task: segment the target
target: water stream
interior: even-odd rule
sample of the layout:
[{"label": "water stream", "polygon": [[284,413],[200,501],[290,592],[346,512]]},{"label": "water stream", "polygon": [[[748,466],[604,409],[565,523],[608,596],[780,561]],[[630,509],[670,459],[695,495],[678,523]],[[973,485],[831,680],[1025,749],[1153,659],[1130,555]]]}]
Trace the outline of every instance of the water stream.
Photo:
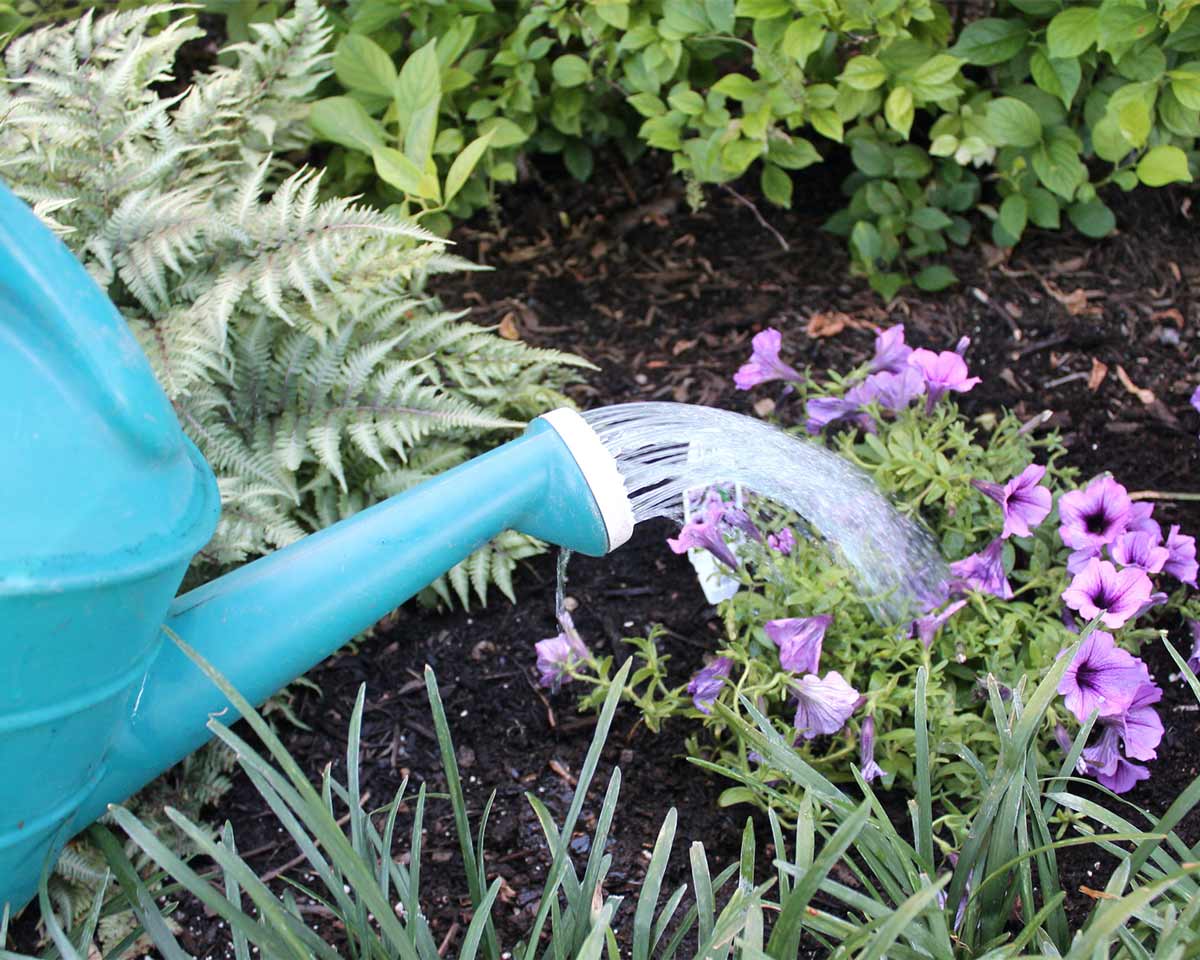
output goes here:
[{"label": "water stream", "polygon": [[[600,408],[582,414],[617,461],[632,503],[635,522],[662,516],[682,522],[684,493],[716,484],[741,483],[748,490],[790,508],[808,524],[807,532],[825,541],[835,558],[851,569],[864,600],[879,618],[892,623],[907,619],[939,596],[948,571],[931,535],[914,520],[903,516],[890,504],[866,473],[816,442],[798,438],[757,419],[718,409],[675,403],[633,403]],[[559,557],[558,606],[560,610],[565,582],[565,558]]]},{"label": "water stream", "polygon": [[572,553],[570,549],[560,548],[557,559],[556,577],[555,610],[556,620],[561,623],[566,612],[566,597],[567,569]]}]

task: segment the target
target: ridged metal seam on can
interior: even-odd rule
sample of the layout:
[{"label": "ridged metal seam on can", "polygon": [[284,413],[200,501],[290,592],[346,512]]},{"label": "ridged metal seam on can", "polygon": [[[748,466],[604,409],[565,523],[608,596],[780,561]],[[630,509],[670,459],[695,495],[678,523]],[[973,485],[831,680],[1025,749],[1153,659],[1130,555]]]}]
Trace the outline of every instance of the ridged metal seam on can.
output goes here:
[{"label": "ridged metal seam on can", "polygon": [[58,720],[83,712],[132,688],[145,673],[158,651],[158,646],[156,642],[139,658],[130,669],[104,684],[81,695],[46,706],[38,707],[6,714],[0,712],[0,735],[43,726]]},{"label": "ridged metal seam on can", "polygon": [[57,828],[71,817],[91,795],[107,772],[106,764],[100,764],[86,784],[68,798],[49,811],[26,821],[17,829],[0,833],[0,851],[28,841]]},{"label": "ridged metal seam on can", "polygon": [[54,595],[77,590],[88,590],[149,577],[191,557],[207,543],[215,529],[220,510],[219,492],[210,467],[191,441],[182,437],[188,457],[196,468],[192,496],[185,514],[177,528],[146,543],[106,554],[71,555],[57,558],[53,569],[47,564],[46,577],[0,572],[0,596]]}]

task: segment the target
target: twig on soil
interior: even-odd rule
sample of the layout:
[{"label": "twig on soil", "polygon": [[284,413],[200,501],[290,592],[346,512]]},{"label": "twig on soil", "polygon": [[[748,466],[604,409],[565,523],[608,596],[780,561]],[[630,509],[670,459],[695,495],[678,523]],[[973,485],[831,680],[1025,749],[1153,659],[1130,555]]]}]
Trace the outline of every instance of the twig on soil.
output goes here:
[{"label": "twig on soil", "polygon": [[1090,371],[1081,371],[1062,376],[1046,382],[1042,385],[1046,389],[1051,389],[1079,380],[1085,380],[1091,377]]},{"label": "twig on soil", "polygon": [[452,941],[459,931],[461,925],[455,920],[448,930],[437,951],[438,957],[444,957],[446,954]]},{"label": "twig on soil", "polygon": [[1070,341],[1070,335],[1066,334],[1059,334],[1048,338],[1030,343],[1018,350],[1017,354],[1022,357],[1030,353],[1057,346]]},{"label": "twig on soil", "polygon": [[493,861],[496,865],[504,864],[518,860],[524,860],[538,853],[538,848],[527,848],[511,852]]},{"label": "twig on soil", "polygon": [[1176,492],[1149,490],[1133,491],[1129,495],[1131,500],[1184,501],[1200,502],[1200,493]]},{"label": "twig on soil", "polygon": [[1025,422],[1018,430],[1018,435],[1024,435],[1036,429],[1048,421],[1054,416],[1054,412],[1049,409],[1045,409]]},{"label": "twig on soil", "polygon": [[750,210],[760,225],[770,233],[778,242],[784,251],[789,251],[790,247],[783,235],[766,220],[753,202],[739,193],[732,187],[724,183],[721,188]]}]

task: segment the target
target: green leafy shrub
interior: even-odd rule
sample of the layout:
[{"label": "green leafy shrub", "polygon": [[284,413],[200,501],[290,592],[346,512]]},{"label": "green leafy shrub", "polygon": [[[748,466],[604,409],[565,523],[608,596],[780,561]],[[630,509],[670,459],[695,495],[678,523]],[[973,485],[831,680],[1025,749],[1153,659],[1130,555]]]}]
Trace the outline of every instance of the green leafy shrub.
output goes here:
[{"label": "green leafy shrub", "polygon": [[[1177,529],[1159,529],[1149,503],[1131,504],[1123,487],[1107,478],[1079,493],[1056,434],[1034,435],[1040,420],[1024,424],[1010,412],[967,423],[948,393],[936,399],[936,381],[906,357],[957,368],[954,391],[972,388],[965,362],[955,352],[910,351],[899,326],[880,336],[872,362],[829,383],[797,382],[811,433],[832,422],[849,425],[827,439],[842,456],[865,471],[902,511],[925,525],[951,564],[943,591],[920,601],[912,622],[880,620],[849,570],[797,519],[766,503],[750,509],[748,518],[718,497],[695,516],[672,547],[678,552],[717,534],[737,547],[731,564],[728,543],[713,550],[737,590],[718,607],[726,630],[712,661],[686,688],[669,685],[658,633],[632,640],[637,664],[625,691],[654,727],[672,715],[701,722],[705,733],[688,741],[692,753],[739,772],[742,783],[724,796],[725,803],[792,804],[775,765],[758,756],[726,718],[747,700],[794,742],[798,755],[833,781],[851,781],[851,761],[886,783],[912,789],[930,775],[945,836],[961,838],[968,829],[981,770],[991,767],[1002,746],[987,678],[995,678],[1005,698],[1025,678],[1038,683],[1076,638],[1079,623],[1097,616],[1065,593],[1080,584],[1089,563],[1118,564],[1141,592],[1121,615],[1106,613],[1102,628],[1131,649],[1159,635],[1142,616],[1153,605],[1180,612],[1196,579],[1195,542]],[[1101,495],[1113,497],[1114,525],[1087,550],[1064,545],[1077,523],[1055,506]],[[583,650],[560,670],[544,669],[543,682],[574,679],[592,687],[581,703],[592,708],[611,686],[611,657],[593,658]],[[954,745],[931,771],[920,762],[912,746],[913,704],[927,699],[934,742]],[[1048,704],[1036,736],[1042,749],[1088,716],[1067,701]],[[1024,527],[996,504],[1006,483],[1038,501]],[[769,330],[756,338],[754,359],[738,375],[802,380],[786,365],[766,375]],[[1126,534],[1156,554],[1152,563],[1123,554]],[[1123,792],[1131,787],[1107,769],[1099,780]],[[1121,777],[1149,775],[1144,768],[1121,767]],[[924,675],[925,690],[918,698],[916,683]],[[752,520],[759,532],[743,535]]]},{"label": "green leafy shrub", "polygon": [[[415,223],[337,197],[319,200],[320,174],[286,159],[309,146],[308,103],[329,68],[329,25],[315,0],[302,0],[282,21],[253,25],[254,41],[231,46],[226,63],[194,77],[192,87],[176,97],[159,93],[181,44],[201,32],[183,19],[151,34],[146,25],[168,8],[150,7],[27,34],[8,46],[6,83],[0,93],[0,173],[63,238],[126,316],[187,432],[217,471],[223,500],[222,524],[198,563],[216,568],[277,548],[468,458],[545,408],[567,402],[558,391],[580,359],[505,340],[440,308],[425,288],[429,275],[467,265]],[[512,565],[538,548],[529,539],[513,534],[498,539],[435,585],[443,599],[483,600],[492,581],[510,596]]]},{"label": "green leafy shrub", "polygon": [[[470,203],[454,203],[493,141],[501,145],[512,142],[514,128],[492,127],[465,145],[461,129],[453,126],[438,132],[444,82],[453,89],[453,83],[462,83],[462,74],[451,67],[470,40],[473,24],[468,18],[414,52],[397,70],[389,56],[369,38],[352,33],[339,42],[333,65],[339,80],[355,95],[322,99],[314,105],[309,121],[318,135],[345,147],[340,159],[351,178],[368,170],[403,196],[398,211],[405,216],[414,215],[427,225],[448,233],[450,221],[444,210],[469,211]],[[450,164],[443,180],[439,175],[436,159]],[[397,131],[394,139],[388,131],[393,126]]]},{"label": "green leafy shrub", "polygon": [[482,0],[397,5],[386,0],[350,0],[341,23],[337,75],[361,108],[344,98],[324,102],[339,124],[368,129],[364,108],[387,111],[369,136],[334,133],[334,122],[317,124],[323,135],[343,145],[330,162],[340,178],[357,190],[381,181],[379,203],[414,195],[412,177],[398,178],[369,158],[379,142],[407,140],[408,97],[392,78],[436,45],[443,130],[427,160],[428,192],[463,144],[489,134],[487,155],[447,208],[458,217],[489,202],[492,185],[515,179],[520,152],[561,154],[569,171],[584,180],[592,173],[595,151],[610,143],[631,158],[648,147],[671,152],[675,171],[693,185],[726,183],[756,170],[765,197],[785,207],[794,199],[790,173],[818,162],[844,143],[857,169],[844,185],[850,202],[827,226],[848,238],[857,268],[889,298],[909,279],[932,291],[955,281],[944,265],[909,271],[909,266],[969,240],[973,208],[992,220],[992,242],[1012,247],[1030,224],[1057,229],[1063,212],[1085,235],[1104,236],[1115,222],[1097,191],[1191,180],[1200,105],[1200,12],[1189,2],[1106,1],[1065,7],[1041,0],[1021,0],[965,27],[953,44],[951,18],[939,0],[907,0],[870,4],[800,0],[522,0],[501,6]]}]

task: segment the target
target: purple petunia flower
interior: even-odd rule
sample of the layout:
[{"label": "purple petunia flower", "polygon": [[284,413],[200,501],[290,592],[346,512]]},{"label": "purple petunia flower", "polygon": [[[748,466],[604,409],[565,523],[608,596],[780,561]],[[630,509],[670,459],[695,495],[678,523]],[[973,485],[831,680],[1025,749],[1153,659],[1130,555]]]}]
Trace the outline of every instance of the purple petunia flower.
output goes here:
[{"label": "purple petunia flower", "polygon": [[732,504],[722,504],[722,521],[730,528],[739,531],[750,539],[761,542],[763,538],[761,533],[745,510]]},{"label": "purple petunia flower", "polygon": [[1189,402],[1191,406],[1199,412],[1200,412],[1200,386],[1197,386],[1190,398]]},{"label": "purple petunia flower", "polygon": [[814,435],[826,426],[838,420],[851,419],[864,429],[875,433],[875,424],[871,416],[862,409],[869,403],[875,402],[883,409],[894,412],[906,408],[913,399],[925,392],[925,382],[919,371],[911,367],[897,373],[884,371],[870,375],[862,382],[849,389],[842,398],[832,397],[813,398],[806,402],[806,430]]},{"label": "purple petunia flower", "polygon": [[1082,724],[1097,709],[1101,716],[1116,716],[1127,709],[1140,685],[1150,679],[1144,663],[1117,646],[1111,634],[1097,629],[1081,642],[1057,689],[1063,695],[1065,705]]},{"label": "purple petunia flower", "polygon": [[1193,641],[1192,650],[1186,662],[1188,667],[1192,670],[1194,674],[1200,674],[1200,621],[1194,620],[1187,621],[1191,632]]},{"label": "purple petunia flower", "polygon": [[1109,553],[1114,561],[1124,567],[1136,567],[1150,574],[1157,573],[1162,570],[1170,555],[1168,549],[1159,545],[1151,534],[1143,532],[1125,532],[1109,545]]},{"label": "purple petunia flower", "polygon": [[789,555],[794,548],[796,543],[795,537],[790,527],[784,527],[775,533],[768,535],[767,540],[768,547],[784,555]]},{"label": "purple petunia flower", "polygon": [[679,537],[675,539],[668,538],[667,542],[672,551],[681,555],[691,548],[708,550],[716,559],[731,569],[738,568],[738,562],[721,535],[721,526],[725,511],[725,505],[719,497],[710,496],[706,501],[702,510],[696,513],[681,529]]},{"label": "purple petunia flower", "polygon": [[1069,554],[1066,566],[1068,572],[1073,576],[1081,572],[1092,559],[1102,558],[1104,548],[1101,546],[1078,549]]},{"label": "purple petunia flower", "polygon": [[1012,598],[1013,592],[1006,576],[1002,557],[1003,539],[997,538],[983,550],[950,564],[950,570],[966,587],[994,595],[1006,600]]},{"label": "purple petunia flower", "polygon": [[1162,740],[1164,729],[1161,721],[1153,705],[1162,699],[1162,689],[1152,682],[1144,681],[1135,690],[1132,701],[1123,713],[1111,718],[1105,718],[1103,722],[1118,728],[1126,756],[1140,760],[1151,760],[1157,757],[1156,748]]},{"label": "purple petunia flower", "polygon": [[1127,532],[1140,532],[1150,534],[1156,543],[1162,543],[1162,532],[1158,522],[1152,519],[1153,504],[1147,501],[1131,502]]},{"label": "purple petunia flower", "polygon": [[874,431],[874,424],[870,416],[862,411],[860,401],[850,396],[859,388],[853,388],[844,398],[830,397],[813,398],[806,401],[806,430],[811,434],[816,434],[831,423],[844,419],[852,419],[865,429]]},{"label": "purple petunia flower", "polygon": [[938,400],[948,391],[966,393],[981,381],[979,377],[969,377],[967,364],[958,353],[951,351],[934,352],[926,349],[915,349],[907,361],[921,371],[926,384],[926,410],[931,411]]},{"label": "purple petunia flower", "polygon": [[912,348],[906,344],[904,337],[904,324],[899,324],[878,332],[875,339],[875,353],[869,369],[874,373],[884,371],[898,374],[904,369],[912,352]]},{"label": "purple petunia flower", "polygon": [[556,690],[562,684],[571,681],[570,673],[573,669],[591,661],[591,654],[574,625],[570,613],[564,610],[558,616],[561,632],[553,637],[538,641],[535,645],[537,656],[536,664],[541,685]]},{"label": "purple petunia flower", "polygon": [[1056,722],[1053,733],[1057,744],[1064,753],[1069,755],[1073,746],[1073,741],[1068,732],[1061,722]]},{"label": "purple petunia flower", "polygon": [[752,340],[752,354],[748,361],[739,368],[734,377],[735,387],[740,390],[748,390],[760,384],[776,380],[798,382],[804,379],[800,373],[780,359],[779,354],[783,337],[778,329],[767,328],[754,336]]},{"label": "purple petunia flower", "polygon": [[1039,485],[1045,474],[1045,467],[1031,463],[1018,476],[1011,479],[1004,485],[976,480],[971,481],[974,487],[1001,505],[1004,522],[1001,538],[1012,536],[1027,537],[1031,535],[1031,529],[1040,525],[1052,508],[1052,496],[1050,490]]},{"label": "purple petunia flower", "polygon": [[851,687],[837,671],[830,671],[823,680],[813,673],[805,676],[792,686],[798,701],[793,725],[804,739],[812,739],[817,736],[838,733],[860,702],[859,693]]},{"label": "purple petunia flower", "polygon": [[1071,584],[1062,594],[1063,601],[1088,621],[1098,615],[1106,626],[1116,630],[1141,612],[1143,604],[1151,599],[1152,585],[1144,570],[1134,567],[1128,567],[1118,572],[1110,562],[1093,558],[1074,578]]},{"label": "purple petunia flower", "polygon": [[706,715],[711,712],[711,706],[718,696],[731,671],[732,660],[725,657],[718,657],[694,675],[687,686],[687,693],[692,696],[694,707]]},{"label": "purple petunia flower", "polygon": [[[1161,688],[1149,681],[1148,677],[1137,686],[1130,704],[1119,714],[1102,718],[1104,727],[1100,740],[1093,746],[1083,751],[1080,767],[1081,771],[1095,775],[1102,784],[1115,792],[1124,793],[1137,782],[1148,777],[1149,773],[1145,768],[1127,761],[1126,757],[1139,760],[1154,760],[1157,755],[1156,749],[1163,736],[1163,726],[1153,705],[1162,699]],[[1118,739],[1124,752],[1118,748]]]},{"label": "purple petunia flower", "polygon": [[964,599],[960,599],[948,605],[939,613],[919,618],[913,621],[910,635],[916,636],[928,650],[931,645],[937,633],[949,618],[968,602]]},{"label": "purple petunia flower", "polygon": [[863,721],[860,733],[860,771],[865,781],[869,783],[876,779],[884,777],[884,770],[875,762],[874,755],[875,725],[873,716],[869,716]]},{"label": "purple petunia flower", "polygon": [[1142,765],[1129,762],[1120,753],[1118,746],[1118,730],[1114,727],[1106,727],[1097,744],[1084,750],[1079,763],[1079,772],[1093,775],[1102,785],[1116,793],[1124,793],[1133,788],[1136,783],[1150,777],[1149,771]]},{"label": "purple petunia flower", "polygon": [[925,381],[920,371],[910,365],[896,372],[878,372],[868,377],[860,387],[847,393],[848,397],[857,391],[863,402],[876,402],[883,409],[895,412],[907,408],[913,399],[925,393],[926,387]]},{"label": "purple petunia flower", "polygon": [[1065,544],[1077,550],[1104,546],[1126,531],[1129,523],[1131,503],[1125,487],[1109,477],[1098,477],[1083,490],[1076,490],[1065,494],[1059,499],[1060,535]]},{"label": "purple petunia flower", "polygon": [[554,688],[564,682],[570,682],[569,672],[574,654],[564,634],[538,641],[535,645],[537,656],[536,664],[541,685],[547,687]]},{"label": "purple petunia flower", "polygon": [[1170,597],[1165,593],[1160,591],[1151,594],[1140,606],[1138,610],[1131,619],[1137,619],[1154,606],[1166,604]]},{"label": "purple petunia flower", "polygon": [[833,618],[829,614],[809,617],[791,618],[768,621],[763,627],[769,639],[779,647],[780,665],[785,670],[798,673],[817,673],[824,635]]},{"label": "purple petunia flower", "polygon": [[1196,588],[1198,569],[1195,540],[1192,536],[1181,534],[1179,525],[1171,525],[1165,545],[1169,555],[1163,567],[1163,571],[1173,576],[1181,582]]}]

